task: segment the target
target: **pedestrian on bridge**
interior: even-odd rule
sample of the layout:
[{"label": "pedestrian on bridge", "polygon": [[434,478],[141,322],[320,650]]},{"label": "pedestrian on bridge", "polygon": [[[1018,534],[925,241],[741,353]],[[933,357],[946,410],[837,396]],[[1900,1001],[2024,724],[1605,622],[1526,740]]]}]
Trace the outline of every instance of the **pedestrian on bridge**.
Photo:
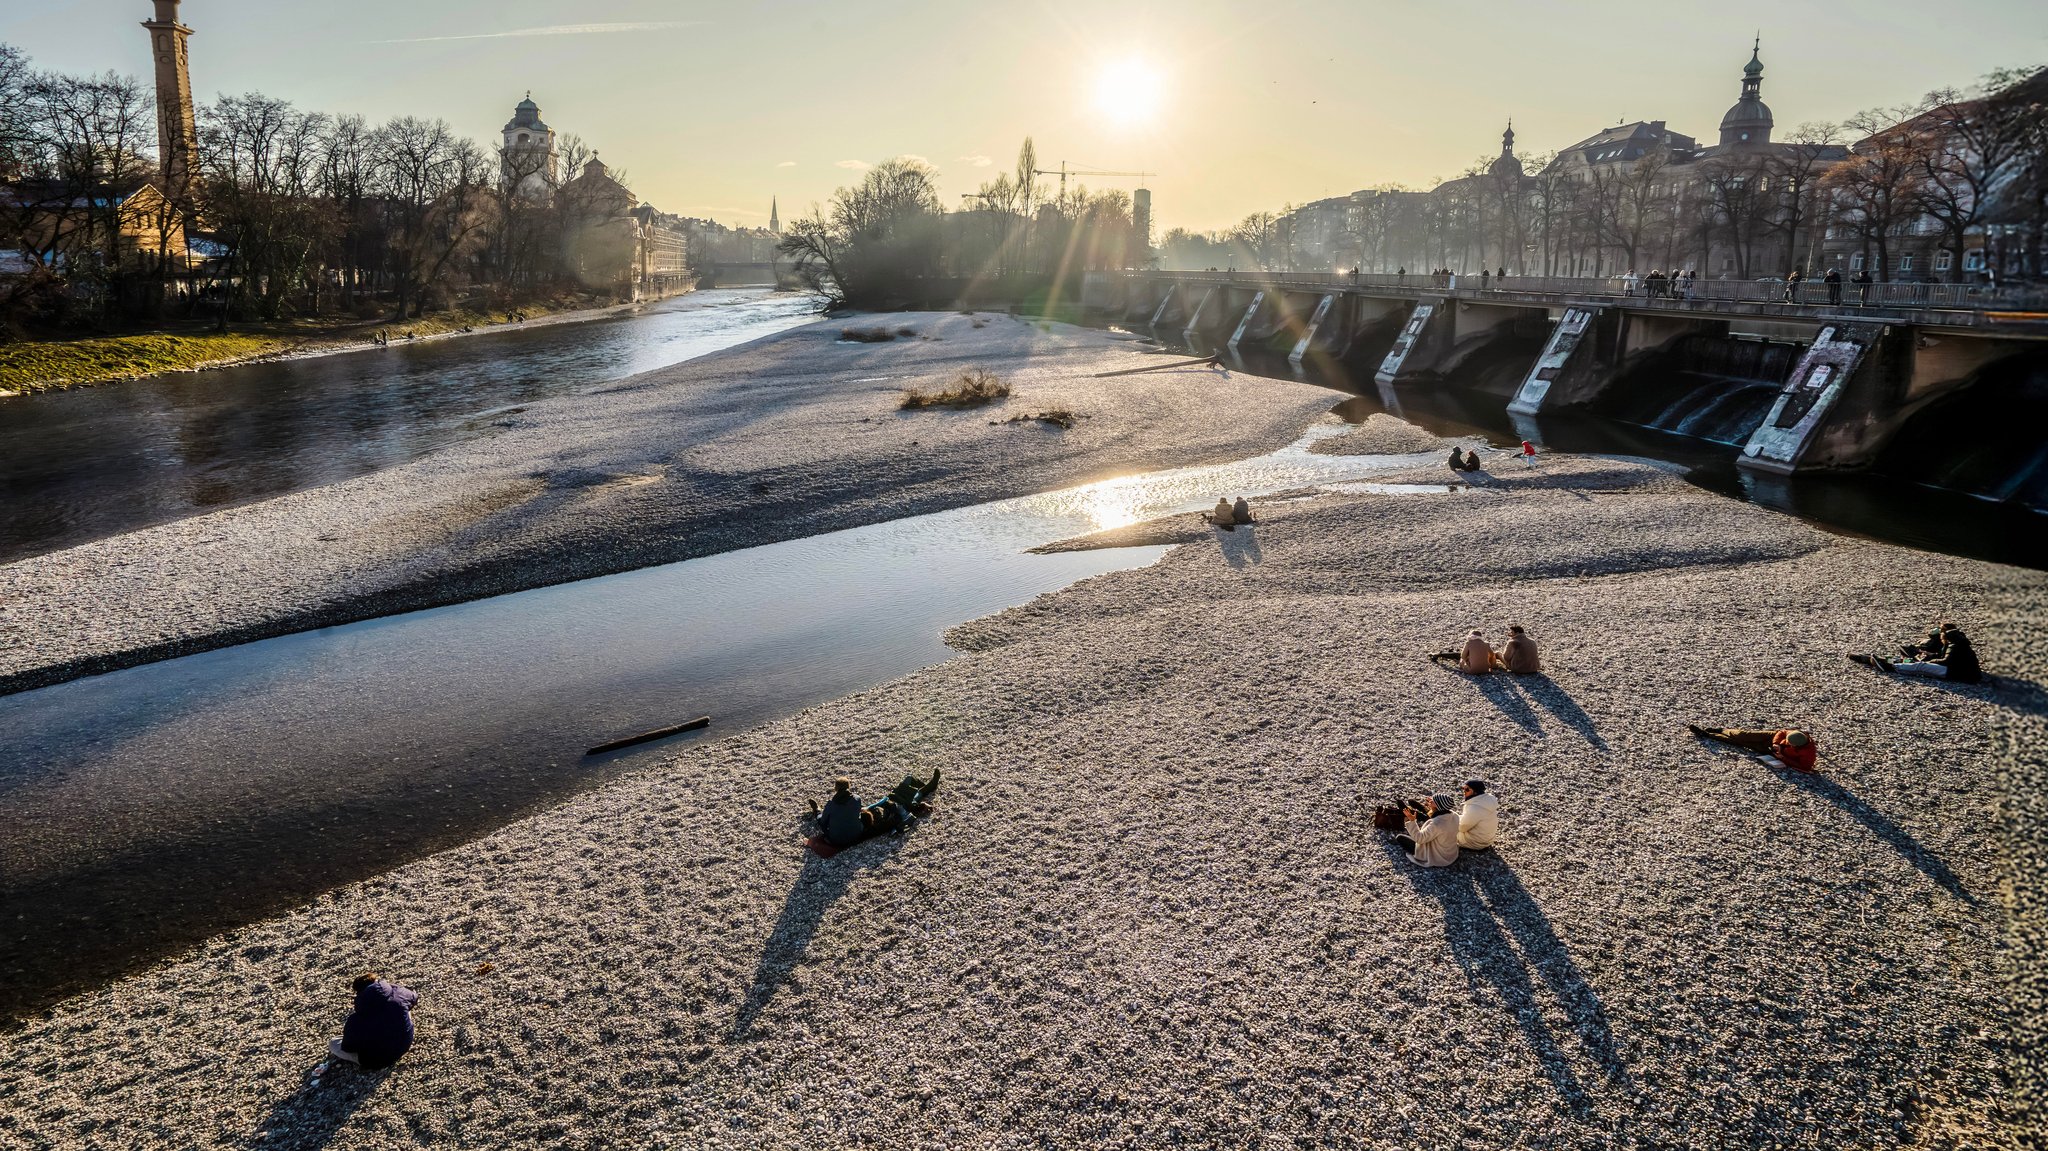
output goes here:
[{"label": "pedestrian on bridge", "polygon": [[1859,287],[1859,306],[1867,305],[1870,289],[1873,279],[1867,268],[1859,268],[1850,279]]},{"label": "pedestrian on bridge", "polygon": [[1784,302],[1795,304],[1800,303],[1799,290],[1804,280],[1803,270],[1796,268],[1791,271],[1786,281],[1784,296]]},{"label": "pedestrian on bridge", "polygon": [[1839,306],[1842,301],[1842,278],[1838,268],[1830,267],[1823,278],[1823,282],[1827,285],[1828,301],[1831,306]]}]

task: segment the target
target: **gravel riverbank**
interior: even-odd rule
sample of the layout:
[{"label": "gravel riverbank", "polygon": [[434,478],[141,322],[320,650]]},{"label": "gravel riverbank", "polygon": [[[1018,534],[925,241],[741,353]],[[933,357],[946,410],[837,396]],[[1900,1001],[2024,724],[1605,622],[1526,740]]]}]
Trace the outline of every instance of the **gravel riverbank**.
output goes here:
[{"label": "gravel riverbank", "polygon": [[[406,465],[340,483],[0,565],[0,693],[277,634],[503,593],[1076,483],[1115,473],[1253,456],[1289,442],[1333,397],[1323,389],[1201,368],[1096,380],[1094,373],[1146,364],[1148,355],[1128,337],[1001,316],[926,313],[823,322],[583,393],[480,416],[481,436]],[[1007,402],[969,410],[898,411],[903,388],[940,389],[969,366],[996,366],[1013,389]],[[874,345],[839,341],[842,326],[914,328],[915,336]],[[1078,417],[1073,427],[990,422],[1062,408]]]},{"label": "gravel riverbank", "polygon": [[[1159,1147],[2030,1147],[2041,1132],[2042,849],[2048,575],[1832,536],[1623,460],[1554,458],[1481,487],[1426,495],[1342,494],[1266,505],[1254,530],[1196,533],[1154,567],[1102,576],[952,632],[957,659],[755,731],[690,749],[652,770],[202,947],[0,1036],[0,1143],[25,1147]],[[1437,873],[1412,870],[1366,824],[1371,802],[1444,789],[1472,773],[1492,778],[1505,806],[1501,847]],[[869,789],[944,768],[941,816],[910,835],[818,861],[798,848],[795,813],[842,772]],[[349,975],[369,967],[421,991],[418,1046],[390,1073],[308,1075],[341,1023]],[[1848,665],[1841,652],[1883,646],[1939,615],[1963,621],[1994,680],[1971,688],[1889,678]],[[1525,622],[1544,645],[1549,677],[1468,679],[1420,657],[1466,631]],[[1693,740],[1685,722],[1798,723],[1819,736],[1822,772],[1798,776]]]}]

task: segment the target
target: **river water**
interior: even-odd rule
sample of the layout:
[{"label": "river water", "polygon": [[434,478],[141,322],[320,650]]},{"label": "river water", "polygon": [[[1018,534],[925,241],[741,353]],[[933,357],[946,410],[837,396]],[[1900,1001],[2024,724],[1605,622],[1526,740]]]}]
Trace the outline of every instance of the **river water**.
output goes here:
[{"label": "river water", "polygon": [[[1220,491],[1253,495],[1347,480],[1435,461],[1436,456],[1341,457],[1306,451],[1308,439],[1343,429],[1324,424],[1291,448],[1239,463],[1144,474],[209,652],[0,698],[0,822],[10,829],[0,865],[0,1018],[37,1007],[213,933],[285,909],[329,888],[480,835],[531,809],[655,760],[691,739],[714,739],[945,660],[944,630],[1095,574],[1152,563],[1166,548],[1147,547],[1035,555],[1026,549],[1066,537],[1208,506]],[[715,718],[708,731],[601,757],[584,757],[583,748],[702,714]],[[1231,563],[1257,563],[1256,527],[1216,535]],[[1420,491],[1460,499],[1441,484]],[[817,764],[820,788],[835,770]]]},{"label": "river water", "polygon": [[532,326],[500,332],[156,377],[0,401],[0,563],[216,509],[319,486],[407,462],[474,432],[492,411],[688,360],[816,319],[814,302],[803,294],[737,289],[705,291],[661,301],[630,315]]}]

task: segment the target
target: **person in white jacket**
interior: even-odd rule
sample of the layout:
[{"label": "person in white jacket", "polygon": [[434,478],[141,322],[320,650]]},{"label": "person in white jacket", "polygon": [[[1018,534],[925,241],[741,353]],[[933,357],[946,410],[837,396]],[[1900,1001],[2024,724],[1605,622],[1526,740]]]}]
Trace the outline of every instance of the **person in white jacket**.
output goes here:
[{"label": "person in white jacket", "polygon": [[1464,801],[1459,813],[1457,843],[1461,848],[1477,850],[1491,848],[1498,839],[1498,815],[1499,805],[1497,796],[1488,791],[1486,782],[1479,779],[1471,779],[1465,782],[1463,793]]},{"label": "person in white jacket", "polygon": [[1415,808],[1409,807],[1404,823],[1405,834],[1396,835],[1395,839],[1413,863],[1426,867],[1443,867],[1454,863],[1458,857],[1458,818],[1450,795],[1441,793],[1423,802],[1423,820],[1418,824]]}]

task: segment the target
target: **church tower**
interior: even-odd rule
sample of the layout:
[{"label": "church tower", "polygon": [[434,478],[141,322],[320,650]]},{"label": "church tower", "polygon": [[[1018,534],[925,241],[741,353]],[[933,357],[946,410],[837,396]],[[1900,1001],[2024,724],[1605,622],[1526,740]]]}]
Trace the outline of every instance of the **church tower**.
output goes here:
[{"label": "church tower", "polygon": [[558,157],[555,132],[541,120],[539,107],[532,100],[530,90],[517,106],[513,117],[502,129],[503,145],[501,152],[502,178],[506,187],[529,199],[544,201],[551,196],[558,177]]},{"label": "church tower", "polygon": [[1740,95],[1737,103],[1728,111],[1720,125],[1720,146],[1739,150],[1757,148],[1768,143],[1774,123],[1772,111],[1759,99],[1763,66],[1760,61],[1760,36],[1753,45],[1752,59],[1744,67]]},{"label": "church tower", "polygon": [[771,196],[771,214],[768,226],[770,232],[778,235],[782,233],[779,219],[779,210],[776,198]]},{"label": "church tower", "polygon": [[142,23],[150,31],[154,66],[158,123],[159,161],[166,197],[175,204],[188,197],[197,148],[195,113],[189,76],[186,42],[193,30],[178,21],[179,0],[154,0],[155,19]]}]

